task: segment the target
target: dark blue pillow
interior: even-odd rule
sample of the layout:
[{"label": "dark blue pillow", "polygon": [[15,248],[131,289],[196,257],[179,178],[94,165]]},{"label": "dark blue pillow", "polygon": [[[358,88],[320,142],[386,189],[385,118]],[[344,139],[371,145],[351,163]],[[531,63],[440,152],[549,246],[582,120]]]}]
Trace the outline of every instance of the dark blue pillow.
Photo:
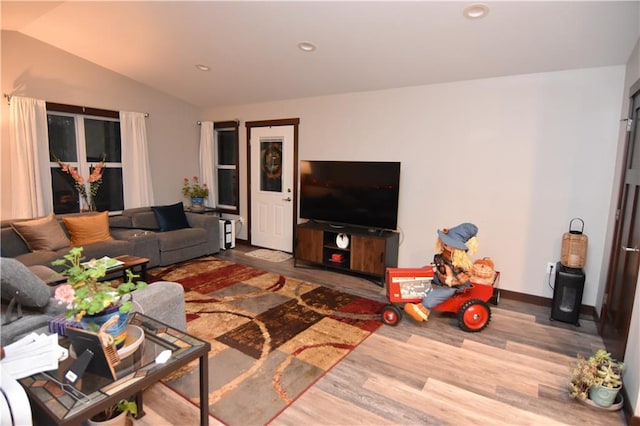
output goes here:
[{"label": "dark blue pillow", "polygon": [[162,206],[155,206],[151,207],[158,223],[160,232],[162,232],[186,228],[190,228],[190,226],[185,215],[183,203],[181,202],[172,205]]}]

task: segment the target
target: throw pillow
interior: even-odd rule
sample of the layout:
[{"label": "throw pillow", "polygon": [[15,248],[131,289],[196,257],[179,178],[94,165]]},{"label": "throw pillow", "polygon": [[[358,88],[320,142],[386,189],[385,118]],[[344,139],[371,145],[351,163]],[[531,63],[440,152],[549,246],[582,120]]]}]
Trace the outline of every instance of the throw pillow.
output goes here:
[{"label": "throw pillow", "polygon": [[181,202],[172,205],[160,206],[155,206],[151,207],[158,223],[160,232],[164,232],[179,229],[190,228],[190,226],[185,215],[183,203]]},{"label": "throw pillow", "polygon": [[19,261],[11,258],[0,258],[0,269],[2,272],[0,276],[0,290],[2,300],[9,302],[15,297],[18,303],[24,307],[31,307],[42,308],[48,305],[51,294],[49,287],[23,264]]},{"label": "throw pillow", "polygon": [[53,213],[49,215],[41,218],[25,221],[14,222],[10,225],[14,230],[23,240],[31,251],[49,250],[53,251],[72,245],[60,224],[55,217]]},{"label": "throw pillow", "polygon": [[109,231],[109,226],[108,211],[96,214],[87,214],[75,216],[69,216],[63,218],[64,223],[68,230],[71,237],[71,243],[75,246],[79,246],[102,241],[114,240]]}]

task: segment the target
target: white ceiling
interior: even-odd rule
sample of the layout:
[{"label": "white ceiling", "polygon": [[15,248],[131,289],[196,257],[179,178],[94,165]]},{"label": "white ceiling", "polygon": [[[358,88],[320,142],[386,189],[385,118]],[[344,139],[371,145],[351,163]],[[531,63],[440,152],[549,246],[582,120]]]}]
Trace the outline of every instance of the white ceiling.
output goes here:
[{"label": "white ceiling", "polygon": [[[470,20],[462,16],[462,9],[471,2],[445,1],[353,1],[274,1],[124,2],[24,2],[2,1],[2,28],[21,32],[199,107],[211,107],[401,87],[508,75],[625,64],[639,36],[639,2],[584,1],[552,2],[530,1],[485,2],[490,8],[489,14],[481,20]],[[299,41],[312,41],[318,47],[314,53],[301,52],[296,46]],[[211,66],[209,73],[196,70],[196,63]]]}]

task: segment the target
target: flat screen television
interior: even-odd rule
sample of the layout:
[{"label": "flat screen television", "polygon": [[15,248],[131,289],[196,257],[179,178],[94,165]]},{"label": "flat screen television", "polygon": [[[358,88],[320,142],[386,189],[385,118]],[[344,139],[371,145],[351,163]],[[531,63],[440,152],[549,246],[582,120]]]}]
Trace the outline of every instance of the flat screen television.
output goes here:
[{"label": "flat screen television", "polygon": [[400,162],[340,161],[300,161],[300,218],[340,225],[352,225],[371,228],[396,230],[397,226],[400,174]]}]

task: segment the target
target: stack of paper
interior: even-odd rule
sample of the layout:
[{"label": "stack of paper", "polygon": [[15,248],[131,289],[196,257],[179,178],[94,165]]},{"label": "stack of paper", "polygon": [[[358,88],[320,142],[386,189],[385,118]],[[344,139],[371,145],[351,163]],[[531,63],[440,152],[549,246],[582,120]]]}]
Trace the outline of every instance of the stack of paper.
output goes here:
[{"label": "stack of paper", "polygon": [[54,370],[58,368],[58,361],[67,356],[66,350],[58,345],[58,334],[49,335],[32,333],[9,345],[4,347],[5,358],[0,361],[2,365],[2,371],[9,374],[15,379],[23,378],[40,372]]}]

